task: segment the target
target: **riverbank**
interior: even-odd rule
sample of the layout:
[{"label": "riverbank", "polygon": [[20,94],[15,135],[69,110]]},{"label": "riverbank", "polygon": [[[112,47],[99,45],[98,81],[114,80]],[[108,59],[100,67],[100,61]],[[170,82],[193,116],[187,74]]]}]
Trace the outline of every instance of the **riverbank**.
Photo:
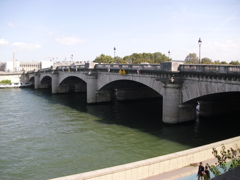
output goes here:
[{"label": "riverbank", "polygon": [[240,136],[237,137],[233,138],[202,146],[183,151],[162,156],[145,160],[127,164],[108,168],[74,175],[68,176],[52,179],[53,180],[100,180],[104,179],[109,180],[139,180],[144,179],[158,175],[185,167],[195,163],[199,163],[200,161],[204,161],[213,159],[212,148],[216,148],[217,150],[221,149],[223,143],[227,149],[231,147],[235,147],[236,143],[239,147],[240,143]]},{"label": "riverbank", "polygon": [[0,84],[0,89],[7,89],[11,88],[9,89],[14,88],[25,88],[30,87],[28,88],[33,87],[33,84],[25,83],[11,83],[9,84]]}]

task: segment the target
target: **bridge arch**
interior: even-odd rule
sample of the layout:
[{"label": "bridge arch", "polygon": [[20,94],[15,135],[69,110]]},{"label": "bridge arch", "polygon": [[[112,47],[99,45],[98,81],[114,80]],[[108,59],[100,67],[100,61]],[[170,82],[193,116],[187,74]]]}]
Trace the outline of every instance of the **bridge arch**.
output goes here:
[{"label": "bridge arch", "polygon": [[34,76],[31,76],[28,81],[29,83],[34,84]]},{"label": "bridge arch", "polygon": [[111,97],[111,100],[125,100],[136,99],[155,98],[162,97],[162,95],[161,94],[150,87],[136,81],[130,80],[116,80],[107,84],[97,91],[100,92],[109,92]]},{"label": "bridge arch", "polygon": [[58,80],[59,84],[65,79],[69,77],[76,77],[80,79],[86,83],[87,83],[87,81],[85,73],[81,72],[75,73],[71,72],[65,73],[67,72],[59,72],[58,77],[59,75]]},{"label": "bridge arch", "polygon": [[42,76],[40,79],[40,84],[41,88],[51,88],[52,86],[52,77],[51,76],[47,74],[47,75]]},{"label": "bridge arch", "polygon": [[103,74],[98,77],[99,78],[98,83],[98,90],[100,90],[105,86],[113,82],[122,81],[120,80],[135,82],[142,84],[157,92],[161,95],[163,90],[163,85],[160,81],[156,81],[156,77],[144,75],[137,75],[127,76],[115,74],[110,76],[105,74]]},{"label": "bridge arch", "polygon": [[224,82],[221,80],[208,80],[202,81],[198,79],[186,79],[183,84],[182,87],[183,103],[196,99],[198,99],[205,96],[210,95],[221,93],[232,92],[240,92],[240,82],[238,81],[224,81]]},{"label": "bridge arch", "polygon": [[202,81],[198,79],[188,79],[184,81],[182,89],[183,99],[183,103],[191,102],[196,101],[199,103],[199,115],[206,117],[217,116],[218,116],[231,113],[238,112],[240,111],[239,103],[240,99],[240,85],[239,81],[227,81],[206,79],[207,80]]},{"label": "bridge arch", "polygon": [[67,77],[60,82],[59,81],[58,87],[58,91],[59,93],[74,92],[86,92],[86,89],[87,85],[85,81],[80,78],[76,76],[69,76]]}]

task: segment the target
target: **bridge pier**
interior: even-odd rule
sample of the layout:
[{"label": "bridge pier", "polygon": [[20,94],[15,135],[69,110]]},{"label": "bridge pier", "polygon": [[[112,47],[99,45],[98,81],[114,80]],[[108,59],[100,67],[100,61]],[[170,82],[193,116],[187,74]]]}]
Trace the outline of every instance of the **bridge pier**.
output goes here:
[{"label": "bridge pier", "polygon": [[40,76],[39,75],[35,75],[34,78],[34,89],[39,89],[40,81]]},{"label": "bridge pier", "polygon": [[182,104],[182,98],[181,87],[181,83],[164,83],[163,102],[163,116],[162,118],[163,122],[171,124],[188,121],[196,119],[196,105],[198,104]]},{"label": "bridge pier", "polygon": [[87,76],[87,103],[96,103],[97,101],[96,95],[97,89],[97,80],[95,76]]},{"label": "bridge pier", "polygon": [[34,89],[40,89],[49,88],[50,85],[48,84],[41,84],[40,79],[40,75],[35,75],[34,78]]},{"label": "bridge pier", "polygon": [[58,93],[58,75],[56,74],[52,74],[52,84],[51,82],[52,86],[52,94],[54,94]]}]

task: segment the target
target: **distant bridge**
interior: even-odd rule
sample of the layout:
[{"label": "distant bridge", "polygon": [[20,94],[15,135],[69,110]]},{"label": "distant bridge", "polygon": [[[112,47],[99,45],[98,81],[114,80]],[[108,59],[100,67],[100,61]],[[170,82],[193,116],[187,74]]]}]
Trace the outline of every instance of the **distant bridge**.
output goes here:
[{"label": "distant bridge", "polygon": [[166,62],[159,64],[102,64],[86,63],[85,65],[69,66],[60,66],[56,69],[42,69],[36,72],[29,72],[25,74],[25,81],[34,83],[35,89],[47,88],[51,88],[53,94],[73,92],[87,92],[87,103],[93,103],[108,102],[115,99],[119,101],[135,99],[139,99],[159,97],[163,97],[163,122],[172,124],[196,119],[196,109],[197,103],[201,103],[200,114],[204,116],[211,116],[240,110],[238,104],[240,96],[240,66],[212,65],[188,65],[178,62]]}]

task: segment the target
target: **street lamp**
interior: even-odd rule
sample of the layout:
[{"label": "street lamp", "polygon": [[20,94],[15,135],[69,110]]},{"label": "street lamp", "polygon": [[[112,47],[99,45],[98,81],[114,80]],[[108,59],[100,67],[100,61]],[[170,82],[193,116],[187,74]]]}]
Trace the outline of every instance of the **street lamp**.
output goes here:
[{"label": "street lamp", "polygon": [[116,48],[114,47],[113,51],[114,49],[114,60],[116,56]]},{"label": "street lamp", "polygon": [[168,58],[170,61],[170,51],[168,51]]},{"label": "street lamp", "polygon": [[199,47],[199,64],[201,64],[201,46],[202,42],[200,37],[198,41]]}]

